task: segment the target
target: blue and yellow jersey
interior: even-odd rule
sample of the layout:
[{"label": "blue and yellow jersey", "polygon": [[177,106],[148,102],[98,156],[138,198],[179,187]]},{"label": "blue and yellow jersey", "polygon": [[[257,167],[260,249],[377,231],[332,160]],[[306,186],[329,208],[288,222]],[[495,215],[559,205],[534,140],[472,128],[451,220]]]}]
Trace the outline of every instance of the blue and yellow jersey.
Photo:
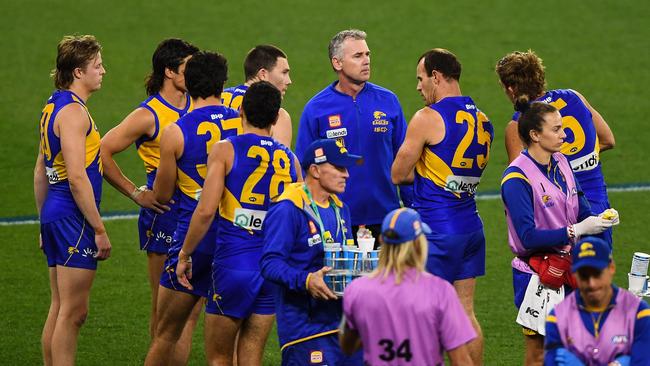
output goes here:
[{"label": "blue and yellow jersey", "polygon": [[192,110],[192,102],[188,93],[186,103],[184,109],[179,109],[173,106],[169,103],[159,94],[155,94],[140,104],[140,107],[149,110],[154,116],[155,126],[155,130],[152,136],[143,135],[135,142],[139,157],[143,160],[147,175],[147,184],[149,188],[153,188],[153,183],[155,179],[155,172],[158,166],[160,158],[160,142],[161,132],[170,124],[175,122],[181,117]]},{"label": "blue and yellow jersey", "polygon": [[262,226],[269,206],[284,190],[286,185],[297,180],[297,167],[294,155],[289,149],[272,138],[253,134],[245,134],[227,139],[233,144],[234,156],[232,167],[225,179],[225,185],[219,210],[217,248],[215,252],[215,262],[223,262],[231,268],[259,270],[259,260],[263,243]]},{"label": "blue and yellow jersey", "polygon": [[494,133],[492,125],[485,114],[478,109],[471,97],[460,96],[445,98],[429,107],[438,112],[444,121],[445,135],[442,141],[435,145],[426,146],[415,168],[414,195],[413,207],[421,213],[422,219],[430,225],[435,232],[447,234],[457,234],[475,231],[483,227],[477,213],[474,196],[482,174],[488,162]]},{"label": "blue and yellow jersey", "polygon": [[[562,146],[561,151],[568,159],[577,179],[590,202],[602,202],[607,201],[607,193],[599,156],[599,143],[591,112],[574,91],[567,89],[550,90],[537,100],[552,105],[559,110],[562,117],[563,127],[566,134],[565,142]],[[518,111],[513,117],[513,121],[517,121],[520,115]]]},{"label": "blue and yellow jersey", "polygon": [[[55,120],[60,110],[71,103],[76,103],[82,106],[87,113],[89,122],[85,142],[85,162],[86,172],[92,186],[95,199],[98,206],[101,197],[102,187],[102,166],[100,156],[100,135],[96,125],[82,99],[69,90],[56,90],[48,100],[42,111],[40,122],[40,150],[43,155],[48,180],[50,185],[46,201],[41,212],[41,223],[49,222],[79,212],[70,190],[66,166],[62,152],[60,137],[55,134],[54,127]],[[59,125],[67,122],[63,120],[59,120]]]},{"label": "blue and yellow jersey", "polygon": [[[236,110],[222,106],[209,106],[196,109],[180,118],[177,123],[183,134],[184,146],[182,155],[177,159],[177,186],[180,196],[178,207],[178,231],[187,232],[192,215],[198,203],[207,172],[207,165],[208,155],[213,144],[225,138],[241,133],[241,120]],[[198,248],[199,251],[211,254],[213,249]]]},{"label": "blue and yellow jersey", "polygon": [[243,100],[244,95],[248,89],[248,85],[243,84],[236,87],[232,87],[224,89],[221,95],[223,105],[240,111]]}]

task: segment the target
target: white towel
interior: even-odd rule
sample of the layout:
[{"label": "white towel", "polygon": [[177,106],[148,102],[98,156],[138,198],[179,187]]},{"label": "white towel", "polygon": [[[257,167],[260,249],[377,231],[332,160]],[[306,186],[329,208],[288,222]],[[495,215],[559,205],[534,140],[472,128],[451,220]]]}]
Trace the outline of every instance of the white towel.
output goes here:
[{"label": "white towel", "polygon": [[538,275],[532,274],[530,281],[527,287],[524,299],[519,309],[516,321],[517,323],[538,333],[545,336],[545,319],[552,309],[556,305],[564,299],[564,288],[556,289],[550,288],[540,283]]}]

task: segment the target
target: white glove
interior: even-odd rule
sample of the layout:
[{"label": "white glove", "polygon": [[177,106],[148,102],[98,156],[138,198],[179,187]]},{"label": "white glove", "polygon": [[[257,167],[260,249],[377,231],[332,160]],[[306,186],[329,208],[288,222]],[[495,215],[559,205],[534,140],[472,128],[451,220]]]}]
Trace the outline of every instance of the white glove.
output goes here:
[{"label": "white glove", "polygon": [[573,225],[574,232],[576,237],[580,237],[586,235],[593,235],[598,234],[608,229],[613,225],[613,221],[597,216],[591,216],[578,223]]},{"label": "white glove", "polygon": [[618,212],[613,208],[609,208],[604,211],[597,216],[600,217],[604,219],[612,221],[613,226],[620,224],[620,220]]}]

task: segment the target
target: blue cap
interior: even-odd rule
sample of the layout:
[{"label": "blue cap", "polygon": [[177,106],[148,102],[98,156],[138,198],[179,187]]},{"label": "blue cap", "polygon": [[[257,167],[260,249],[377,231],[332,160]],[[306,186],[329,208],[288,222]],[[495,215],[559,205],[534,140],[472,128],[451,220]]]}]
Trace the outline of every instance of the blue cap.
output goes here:
[{"label": "blue cap", "polygon": [[429,226],[421,221],[420,214],[415,210],[408,208],[400,208],[392,211],[383,219],[381,238],[383,243],[396,245],[411,241],[413,240],[423,233],[428,234],[432,232]]},{"label": "blue cap", "polygon": [[361,162],[362,157],[361,156],[349,154],[346,148],[338,141],[331,139],[321,139],[313,142],[306,148],[301,164],[302,168],[306,170],[313,164],[318,164],[329,163],[338,167],[349,167]]},{"label": "blue cap", "polygon": [[575,272],[579,269],[585,267],[591,267],[600,270],[605,269],[610,263],[612,259],[612,253],[608,243],[598,237],[588,236],[583,238],[571,249],[572,263],[571,271]]}]

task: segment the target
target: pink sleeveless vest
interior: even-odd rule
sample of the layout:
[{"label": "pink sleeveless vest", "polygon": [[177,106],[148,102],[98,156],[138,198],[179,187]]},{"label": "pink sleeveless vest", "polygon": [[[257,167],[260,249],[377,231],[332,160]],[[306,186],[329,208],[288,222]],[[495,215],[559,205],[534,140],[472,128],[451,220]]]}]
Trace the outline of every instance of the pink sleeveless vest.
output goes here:
[{"label": "pink sleeveless vest", "polygon": [[[544,175],[532,159],[522,153],[509,166],[519,167],[531,184],[535,226],[538,230],[544,230],[558,229],[576,223],[579,209],[579,203],[575,179],[571,168],[565,156],[560,153],[554,153],[551,158],[558,162],[558,166],[566,181],[567,193],[563,192],[558,186]],[[524,247],[513,225],[509,210],[506,206],[509,245],[513,253],[518,256],[527,256],[531,253]],[[512,264],[514,268],[527,272],[531,272],[527,264],[515,257]],[[558,250],[570,251],[570,244],[554,248]]]},{"label": "pink sleeveless vest", "polygon": [[640,299],[624,289],[619,289],[614,307],[610,311],[601,329],[597,338],[588,332],[582,321],[577,303],[576,296],[572,294],[554,308],[557,320],[557,324],[562,342],[565,348],[579,356],[586,366],[606,365],[620,355],[629,355],[634,338],[634,328]]}]

